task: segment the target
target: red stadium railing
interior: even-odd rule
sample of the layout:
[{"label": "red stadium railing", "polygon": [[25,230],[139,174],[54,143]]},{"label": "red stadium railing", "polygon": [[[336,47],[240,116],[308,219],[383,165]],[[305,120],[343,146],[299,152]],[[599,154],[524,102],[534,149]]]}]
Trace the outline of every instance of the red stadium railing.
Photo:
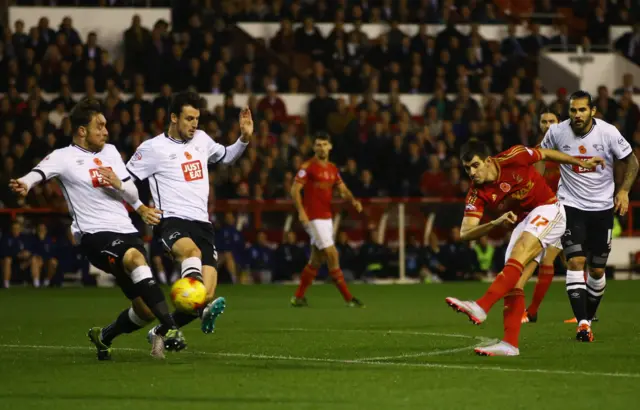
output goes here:
[{"label": "red stadium railing", "polygon": [[[259,230],[263,228],[263,213],[268,212],[285,212],[294,213],[293,201],[287,199],[277,200],[258,200],[234,199],[232,200],[219,200],[214,203],[213,212],[218,213],[230,212],[252,214],[253,229]],[[383,197],[363,200],[361,201],[365,207],[365,215],[360,219],[364,222],[376,208],[382,209],[401,204],[417,206],[424,205],[459,205],[463,203],[462,199],[430,197],[408,198],[391,198]],[[19,215],[67,214],[66,211],[49,208],[5,208],[0,210],[0,215],[7,215],[13,220]],[[640,209],[640,201],[631,201],[626,219],[626,228],[624,232],[625,236],[640,236],[640,229],[634,229],[634,212],[636,208]],[[355,213],[347,202],[336,198],[333,202],[333,210],[338,211],[345,211]],[[366,210],[370,210],[368,215]]]}]

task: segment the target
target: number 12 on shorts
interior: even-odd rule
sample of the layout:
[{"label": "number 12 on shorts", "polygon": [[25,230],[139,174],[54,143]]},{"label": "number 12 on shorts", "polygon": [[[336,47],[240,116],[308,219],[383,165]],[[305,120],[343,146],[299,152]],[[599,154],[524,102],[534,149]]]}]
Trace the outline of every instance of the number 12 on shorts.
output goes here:
[{"label": "number 12 on shorts", "polygon": [[549,220],[539,215],[538,215],[533,219],[532,219],[530,223],[537,227],[546,226],[549,222]]}]

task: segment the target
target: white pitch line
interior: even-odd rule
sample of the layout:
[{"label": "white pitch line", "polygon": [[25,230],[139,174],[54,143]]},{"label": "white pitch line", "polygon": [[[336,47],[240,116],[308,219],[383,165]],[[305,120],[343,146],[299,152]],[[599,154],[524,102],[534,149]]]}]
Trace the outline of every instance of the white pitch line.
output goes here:
[{"label": "white pitch line", "polygon": [[[513,373],[528,373],[558,375],[576,375],[621,378],[631,378],[635,379],[640,378],[640,373],[623,373],[601,372],[571,371],[547,369],[533,369],[511,368],[492,366],[454,365],[450,364],[387,362],[381,361],[365,361],[321,358],[271,355],[257,354],[213,352],[181,352],[181,354],[188,353],[210,356],[223,357],[238,357],[251,359],[330,363],[363,365],[389,367],[406,367],[434,369],[469,370],[502,372]],[[0,344],[0,348],[15,349],[63,350],[82,350],[82,351],[93,350],[89,347],[73,346],[33,345]],[[113,350],[148,353],[148,350],[131,348],[117,348]]]},{"label": "white pitch line", "polygon": [[411,335],[417,335],[434,336],[455,338],[474,339],[487,339],[480,336],[473,336],[462,334],[455,334],[431,332],[415,331],[394,330],[372,329],[322,329],[300,328],[281,328],[276,330],[282,331],[305,332],[333,332],[356,333],[383,333],[388,334]]},{"label": "white pitch line", "polygon": [[498,339],[493,339],[478,337],[478,338],[483,340],[479,343],[476,343],[470,346],[441,350],[403,354],[399,355],[374,357],[360,359],[354,360],[357,362],[371,362],[391,360],[404,359],[411,358],[435,356],[448,354],[461,352],[474,349],[477,347],[495,343],[499,341]]}]

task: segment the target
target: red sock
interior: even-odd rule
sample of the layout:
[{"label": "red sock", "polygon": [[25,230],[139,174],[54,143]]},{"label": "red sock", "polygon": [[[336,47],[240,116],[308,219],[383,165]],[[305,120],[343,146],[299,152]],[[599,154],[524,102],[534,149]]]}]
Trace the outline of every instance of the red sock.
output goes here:
[{"label": "red sock", "polygon": [[508,292],[514,288],[518,281],[523,270],[523,265],[515,259],[510,258],[506,263],[503,270],[495,279],[485,294],[475,302],[487,313],[495,303],[505,296]]},{"label": "red sock", "polygon": [[295,294],[295,297],[299,298],[303,298],[305,294],[307,289],[312,283],[317,274],[317,268],[307,264],[303,270],[300,278],[300,282]]},{"label": "red sock", "polygon": [[539,269],[537,283],[536,283],[532,300],[527,310],[529,314],[533,315],[537,314],[539,307],[551,284],[554,274],[554,269],[553,265],[541,265]]},{"label": "red sock", "polygon": [[345,300],[345,301],[350,302],[353,297],[350,292],[348,288],[342,272],[340,268],[338,268],[333,270],[329,273],[335,284]]},{"label": "red sock", "polygon": [[506,295],[504,299],[504,306],[505,306],[503,314],[504,324],[504,336],[503,340],[515,347],[518,348],[519,344],[519,335],[522,323],[521,320],[525,310],[524,293],[522,289],[514,289]]}]

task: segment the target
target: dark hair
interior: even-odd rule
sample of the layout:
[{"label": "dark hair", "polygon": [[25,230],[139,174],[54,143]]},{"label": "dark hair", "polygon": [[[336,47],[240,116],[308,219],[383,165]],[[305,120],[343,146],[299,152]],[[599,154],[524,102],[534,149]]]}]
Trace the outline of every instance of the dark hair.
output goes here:
[{"label": "dark hair", "polygon": [[545,114],[551,114],[555,116],[559,121],[560,119],[560,117],[557,112],[556,112],[549,107],[544,107],[546,108],[542,108],[539,112],[539,115],[540,117]]},{"label": "dark hair", "polygon": [[200,97],[197,92],[187,91],[174,94],[169,109],[169,115],[174,114],[178,117],[182,111],[183,107],[187,106],[191,106],[196,109],[200,110],[201,101]]},{"label": "dark hair", "polygon": [[576,91],[570,95],[569,101],[580,99],[587,99],[588,105],[590,108],[594,108],[594,103],[590,94],[586,91],[582,90],[577,90],[579,91]]},{"label": "dark hair", "polygon": [[317,140],[327,141],[327,142],[331,143],[331,138],[329,134],[324,133],[320,133],[316,135],[315,138]]},{"label": "dark hair", "polygon": [[460,159],[464,162],[470,162],[476,155],[481,160],[483,160],[490,156],[490,150],[487,144],[481,141],[474,139],[467,141],[461,148],[460,151]]},{"label": "dark hair", "polygon": [[72,128],[72,133],[75,135],[80,127],[87,127],[95,115],[100,114],[102,110],[101,104],[98,100],[90,98],[84,98],[74,106],[69,115]]}]

